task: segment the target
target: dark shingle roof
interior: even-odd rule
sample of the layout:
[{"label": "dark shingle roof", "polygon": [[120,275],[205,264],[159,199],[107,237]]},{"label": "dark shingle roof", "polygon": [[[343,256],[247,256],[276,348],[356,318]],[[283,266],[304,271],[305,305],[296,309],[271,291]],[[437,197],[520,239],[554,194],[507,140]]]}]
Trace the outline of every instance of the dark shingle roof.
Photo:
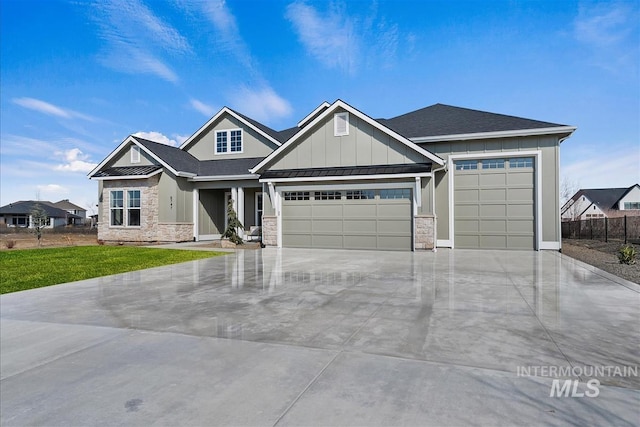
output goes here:
[{"label": "dark shingle roof", "polygon": [[35,208],[36,203],[40,205],[46,213],[48,217],[55,218],[82,218],[79,216],[69,213],[65,210],[52,206],[52,202],[44,201],[31,201],[20,201],[0,207],[0,215],[28,215]]},{"label": "dark shingle roof", "polygon": [[267,170],[260,177],[266,179],[279,178],[310,178],[330,176],[347,176],[370,175],[400,174],[405,173],[419,173],[431,171],[431,164],[397,164],[395,165],[377,165],[371,166],[349,167],[310,168],[306,169],[276,170]]},{"label": "dark shingle roof", "polygon": [[258,157],[254,158],[244,158],[201,161],[198,176],[214,176],[237,175],[245,175],[249,174],[249,170],[262,161],[265,157]]},{"label": "dark shingle roof", "polygon": [[131,136],[137,141],[152,152],[165,163],[175,170],[179,172],[197,173],[199,161],[189,153],[176,147],[171,146],[148,140],[135,136]]},{"label": "dark shingle roof", "polygon": [[599,208],[604,211],[617,208],[616,203],[629,192],[636,184],[628,188],[613,188],[591,189],[580,189],[572,198],[574,201],[584,196]]},{"label": "dark shingle roof", "polygon": [[515,130],[532,129],[565,126],[558,124],[499,114],[440,104],[437,104],[389,119],[378,119],[377,121],[408,138],[449,135]]},{"label": "dark shingle roof", "polygon": [[139,166],[117,167],[108,168],[103,170],[98,171],[94,176],[97,177],[105,177],[128,176],[142,176],[147,175],[158,170],[162,168],[161,166],[157,165],[152,165],[148,166]]},{"label": "dark shingle roof", "polygon": [[68,199],[64,199],[54,203],[51,203],[52,206],[62,209],[67,210],[82,210],[86,211],[87,210],[73,203],[71,203]]},{"label": "dark shingle roof", "polygon": [[293,127],[280,131],[279,133],[281,138],[281,142],[285,142],[298,132],[302,128],[297,127]]},{"label": "dark shingle roof", "polygon": [[265,125],[238,112],[234,110],[229,109],[239,116],[271,137],[282,144],[286,139],[282,139],[281,133]]}]

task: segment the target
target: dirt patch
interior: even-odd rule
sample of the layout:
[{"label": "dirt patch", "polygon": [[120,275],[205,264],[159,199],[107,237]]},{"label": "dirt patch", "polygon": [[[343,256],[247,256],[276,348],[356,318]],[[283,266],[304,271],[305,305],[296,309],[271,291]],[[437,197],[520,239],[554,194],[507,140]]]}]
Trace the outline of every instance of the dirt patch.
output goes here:
[{"label": "dirt patch", "polygon": [[[592,240],[583,240],[563,239],[562,244],[562,253],[573,258],[591,265],[622,278],[640,284],[640,258],[635,265],[625,265],[619,263],[617,255],[619,249],[623,246],[623,242],[604,242]],[[635,244],[634,246],[640,254],[640,245]]]},{"label": "dirt patch", "polygon": [[[97,245],[97,238],[96,234],[60,233],[51,233],[49,234],[45,232],[42,237],[41,242],[41,248],[61,247],[70,246],[86,246]],[[37,238],[33,234],[25,233],[14,233],[4,234],[0,235],[0,250],[9,250],[10,242],[15,242],[13,250],[38,248]]]}]

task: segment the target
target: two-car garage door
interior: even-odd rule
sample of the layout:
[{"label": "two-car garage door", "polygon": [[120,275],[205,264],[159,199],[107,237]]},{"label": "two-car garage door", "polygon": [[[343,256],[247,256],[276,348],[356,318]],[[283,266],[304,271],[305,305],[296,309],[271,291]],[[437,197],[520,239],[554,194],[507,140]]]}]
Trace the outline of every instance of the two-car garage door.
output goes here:
[{"label": "two-car garage door", "polygon": [[282,193],[282,243],[284,247],[360,249],[412,250],[412,208],[411,189],[396,189],[321,191],[286,191]]},{"label": "two-car garage door", "polygon": [[533,157],[518,157],[514,158],[461,160],[455,162],[454,179],[454,247],[459,248],[528,249],[535,249],[535,163]]}]

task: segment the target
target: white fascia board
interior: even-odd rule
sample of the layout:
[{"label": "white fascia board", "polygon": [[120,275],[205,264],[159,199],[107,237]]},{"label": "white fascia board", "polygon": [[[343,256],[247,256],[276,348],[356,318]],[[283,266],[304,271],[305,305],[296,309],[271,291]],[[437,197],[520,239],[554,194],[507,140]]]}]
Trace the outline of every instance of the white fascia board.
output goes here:
[{"label": "white fascia board", "polygon": [[329,108],[331,104],[330,104],[326,101],[323,102],[323,103],[319,105],[319,106],[297,123],[297,127],[301,128],[307,121],[315,115],[322,109]]},{"label": "white fascia board", "polygon": [[283,178],[265,179],[260,179],[259,182],[264,183],[276,183],[299,182],[313,182],[336,181],[367,180],[392,179],[402,179],[422,177],[432,177],[432,173],[428,172],[413,174],[405,174],[369,175],[347,176],[330,176],[310,178],[310,177]]},{"label": "white fascia board", "polygon": [[444,160],[438,156],[416,145],[410,140],[397,133],[383,125],[341,100],[337,100],[328,108],[303,129],[298,132],[251,170],[252,173],[259,173],[263,167],[267,165],[316,125],[337,109],[341,108],[352,114],[381,131],[407,146],[413,150],[426,157],[441,166],[445,164]]},{"label": "white fascia board", "polygon": [[162,169],[159,169],[147,175],[136,175],[120,176],[98,177],[91,177],[90,179],[101,181],[99,180],[125,180],[142,179],[146,179],[156,175],[162,172]]},{"label": "white fascia board", "polygon": [[220,181],[241,180],[254,179],[258,179],[259,175],[253,174],[247,174],[243,175],[231,175],[209,176],[195,176],[189,179],[189,181]]},{"label": "white fascia board", "polygon": [[125,148],[129,143],[133,143],[139,146],[133,137],[130,135],[124,139],[122,143],[117,147],[100,163],[90,172],[86,175],[91,179],[95,173],[96,173],[103,167],[118,154],[119,154],[121,150]]},{"label": "white fascia board", "polygon": [[562,126],[558,127],[540,128],[534,129],[514,130],[506,131],[486,132],[458,134],[418,137],[409,138],[412,142],[417,143],[452,141],[483,139],[503,138],[510,137],[532,136],[554,134],[572,133],[578,128],[571,126]]},{"label": "white fascia board", "polygon": [[[101,169],[127,146],[131,143],[135,145],[159,163],[161,166],[166,168],[170,171],[177,176],[186,176],[181,174],[185,174],[194,175],[186,172],[179,172],[174,169],[169,165],[158,157],[152,152],[143,145],[138,142],[134,137],[130,135],[95,168],[88,174],[88,178],[92,179],[94,174],[98,172]],[[142,177],[148,177],[146,175]]]},{"label": "white fascia board", "polygon": [[222,109],[193,134],[184,142],[180,145],[179,149],[184,149],[197,137],[207,128],[221,117],[225,113],[230,115],[238,120],[275,144],[276,144],[279,148],[282,144],[243,118],[238,115],[227,107],[223,107]]}]

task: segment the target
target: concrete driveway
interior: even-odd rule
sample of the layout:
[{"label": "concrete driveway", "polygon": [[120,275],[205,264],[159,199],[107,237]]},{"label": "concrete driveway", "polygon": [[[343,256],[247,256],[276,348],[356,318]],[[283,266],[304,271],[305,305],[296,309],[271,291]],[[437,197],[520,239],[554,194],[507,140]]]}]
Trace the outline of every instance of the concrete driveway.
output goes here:
[{"label": "concrete driveway", "polygon": [[[226,256],[1,296],[1,408],[1,425],[461,425],[472,424],[495,425],[637,425],[640,421],[640,287],[551,252],[467,251],[463,250],[409,253],[269,249],[238,252]],[[572,382],[557,396],[566,379],[579,379],[574,390]]]}]

